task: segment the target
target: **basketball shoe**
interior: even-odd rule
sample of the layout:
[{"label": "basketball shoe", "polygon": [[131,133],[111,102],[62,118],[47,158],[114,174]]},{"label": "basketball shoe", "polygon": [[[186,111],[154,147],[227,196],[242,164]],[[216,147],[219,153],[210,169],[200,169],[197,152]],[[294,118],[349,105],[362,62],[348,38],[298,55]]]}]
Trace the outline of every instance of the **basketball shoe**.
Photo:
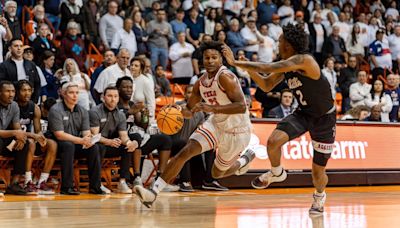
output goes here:
[{"label": "basketball shoe", "polygon": [[248,170],[250,166],[251,161],[254,160],[255,156],[255,152],[253,150],[249,149],[247,149],[240,157],[239,159],[244,158],[246,161],[246,163],[235,172],[235,175],[241,175],[245,174]]},{"label": "basketball shoe", "polygon": [[321,193],[314,192],[313,197],[314,200],[310,209],[309,210],[309,214],[312,215],[319,215],[323,214],[324,210],[324,204],[326,200],[326,194],[325,192]]},{"label": "basketball shoe", "polygon": [[140,185],[136,185],[135,187],[134,185],[134,191],[135,193],[139,198],[142,204],[148,208],[151,208],[153,204],[157,197],[157,193],[154,191],[150,189],[147,189]]},{"label": "basketball shoe", "polygon": [[284,181],[287,177],[287,174],[285,170],[283,169],[282,168],[282,173],[278,176],[275,175],[270,171],[267,172],[254,179],[251,183],[252,187],[256,189],[262,189],[266,188],[272,183],[276,182],[280,182]]}]

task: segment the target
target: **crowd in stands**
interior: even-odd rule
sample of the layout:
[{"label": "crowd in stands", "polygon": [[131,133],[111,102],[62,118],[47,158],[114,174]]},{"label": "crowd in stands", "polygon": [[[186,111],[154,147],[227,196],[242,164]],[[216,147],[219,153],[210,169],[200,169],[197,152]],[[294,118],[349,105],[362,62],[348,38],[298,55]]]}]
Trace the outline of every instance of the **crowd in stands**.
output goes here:
[{"label": "crowd in stands", "polygon": [[[198,124],[206,118],[203,113],[190,120],[186,120],[182,131],[171,137],[158,133],[155,122],[157,97],[170,96],[176,91],[170,90],[174,84],[185,85],[187,96],[191,91],[191,86],[204,72],[202,54],[199,49],[202,43],[214,40],[230,46],[238,58],[267,63],[279,60],[279,38],[282,33],[282,26],[292,23],[302,27],[309,36],[309,51],[320,64],[322,74],[330,82],[332,94],[343,120],[394,122],[399,121],[400,81],[400,20],[397,1],[374,0],[328,0],[318,1],[296,0],[160,0],[5,0],[3,4],[3,14],[0,18],[0,108],[1,114],[0,147],[4,156],[15,156],[13,181],[6,190],[12,194],[24,194],[40,190],[47,193],[52,191],[46,184],[52,166],[57,156],[62,160],[62,183],[61,192],[65,194],[78,194],[73,185],[73,157],[86,156],[88,162],[91,193],[100,194],[110,191],[100,184],[101,159],[108,156],[121,156],[121,179],[117,190],[123,193],[132,193],[128,183],[141,184],[141,156],[158,150],[160,161],[158,173],[162,172],[170,156],[178,151]],[[269,92],[262,91],[252,82],[248,73],[240,68],[229,67],[237,75],[250,106],[255,99],[263,105],[262,117],[283,118],[292,112],[298,105],[284,81]],[[38,182],[33,184],[31,169],[32,157],[38,152],[46,154],[45,166]],[[180,184],[181,190],[191,191],[190,180],[190,164],[181,173]],[[93,46],[102,53],[102,62],[95,65],[89,57],[89,49]],[[202,187],[210,189],[226,189],[208,175]],[[212,153],[206,153],[206,170],[211,170]],[[98,143],[92,143],[92,137],[100,132],[102,137]],[[22,175],[26,177],[22,188],[19,182]],[[134,173],[131,178],[128,170],[133,164]],[[12,149],[22,153],[13,154]],[[21,127],[27,131],[22,134]],[[124,114],[114,110],[122,110]]]}]

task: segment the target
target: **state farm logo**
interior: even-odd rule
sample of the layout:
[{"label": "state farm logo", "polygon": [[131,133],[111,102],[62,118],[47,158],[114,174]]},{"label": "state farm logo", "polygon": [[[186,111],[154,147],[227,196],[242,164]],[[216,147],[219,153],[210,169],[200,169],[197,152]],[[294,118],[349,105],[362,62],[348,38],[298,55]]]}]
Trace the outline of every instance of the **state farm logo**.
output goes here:
[{"label": "state farm logo", "polygon": [[[368,148],[368,142],[364,141],[335,141],[333,146],[333,150],[331,155],[331,159],[366,159],[366,148]],[[311,159],[313,156],[313,147],[312,142],[307,140],[305,136],[301,136],[299,142],[298,140],[294,140],[287,143],[282,146],[282,152],[283,158],[288,160]],[[252,134],[249,146],[247,148],[254,150],[258,159],[266,160],[268,157],[267,149],[265,145],[261,145],[258,136],[254,134]]]}]

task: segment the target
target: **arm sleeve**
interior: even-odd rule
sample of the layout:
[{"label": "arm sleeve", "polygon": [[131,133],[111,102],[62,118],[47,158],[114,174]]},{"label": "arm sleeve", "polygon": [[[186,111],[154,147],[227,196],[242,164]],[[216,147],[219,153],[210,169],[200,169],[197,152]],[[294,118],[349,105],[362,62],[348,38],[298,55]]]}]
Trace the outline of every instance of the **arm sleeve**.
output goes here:
[{"label": "arm sleeve", "polygon": [[181,57],[176,47],[176,45],[172,45],[170,48],[169,53],[169,57],[172,61],[176,61]]},{"label": "arm sleeve", "polygon": [[104,16],[100,19],[99,26],[99,33],[101,40],[106,47],[108,47],[108,43],[106,37],[106,25],[107,27],[105,16]]},{"label": "arm sleeve", "polygon": [[146,80],[144,84],[145,88],[143,89],[145,98],[146,100],[147,108],[148,106],[150,116],[154,118],[155,116],[155,112],[156,104],[155,97],[154,88],[152,88],[150,82],[149,82]]},{"label": "arm sleeve", "polygon": [[17,103],[13,102],[12,105],[13,105],[12,109],[13,111],[12,113],[13,117],[12,121],[13,125],[15,123],[19,123],[20,121],[20,111],[18,106]]},{"label": "arm sleeve", "polygon": [[121,44],[121,37],[119,32],[118,32],[114,34],[111,45],[111,49],[119,49],[119,48]]},{"label": "arm sleeve", "polygon": [[89,112],[86,110],[82,108],[82,126],[81,131],[86,131],[90,130],[90,125]]},{"label": "arm sleeve", "polygon": [[95,109],[91,109],[89,112],[90,125],[91,129],[93,127],[100,127],[100,119],[98,114]]},{"label": "arm sleeve", "polygon": [[94,89],[99,93],[103,93],[104,87],[104,81],[106,76],[107,78],[107,71],[105,70],[100,73],[94,86]]},{"label": "arm sleeve", "polygon": [[49,122],[49,128],[51,132],[60,131],[64,131],[63,119],[62,114],[53,108],[50,110],[48,118]]},{"label": "arm sleeve", "polygon": [[125,114],[122,112],[120,112],[118,113],[119,117],[119,122],[117,127],[118,129],[118,131],[126,131],[127,127],[127,124]]},{"label": "arm sleeve", "polygon": [[374,101],[372,99],[371,95],[369,94],[365,100],[365,104],[369,107],[371,108],[375,105],[376,105],[378,104]]},{"label": "arm sleeve", "polygon": [[350,94],[349,96],[352,101],[359,101],[364,99],[364,97],[359,93],[357,88],[355,84],[352,84],[350,87]]},{"label": "arm sleeve", "polygon": [[382,106],[382,111],[386,113],[387,113],[391,112],[393,105],[392,99],[391,98],[388,94],[384,94],[384,97],[386,102],[384,106]]}]

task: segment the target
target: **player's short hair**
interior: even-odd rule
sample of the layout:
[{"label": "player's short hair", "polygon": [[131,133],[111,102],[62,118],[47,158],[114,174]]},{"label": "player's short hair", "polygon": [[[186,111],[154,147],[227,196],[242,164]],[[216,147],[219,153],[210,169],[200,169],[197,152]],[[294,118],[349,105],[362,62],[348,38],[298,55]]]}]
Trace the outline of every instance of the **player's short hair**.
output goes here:
[{"label": "player's short hair", "polygon": [[131,81],[129,82],[133,83],[133,79],[132,78],[128,76],[124,76],[124,77],[119,78],[116,83],[116,87],[119,89],[123,81]]},{"label": "player's short hair", "polygon": [[286,41],[290,44],[297,54],[307,53],[309,45],[309,40],[308,36],[302,27],[297,24],[298,25],[294,25],[290,23],[288,25],[284,26],[283,27],[283,36]]},{"label": "player's short hair", "polygon": [[221,53],[222,53],[223,43],[216,41],[212,41],[208,42],[203,42],[205,43],[201,44],[200,49],[202,54],[204,54],[205,51],[211,49],[216,50]]},{"label": "player's short hair", "polygon": [[0,91],[2,91],[5,85],[13,85],[14,87],[14,84],[10,81],[9,81],[3,80],[5,81],[0,81]]}]

